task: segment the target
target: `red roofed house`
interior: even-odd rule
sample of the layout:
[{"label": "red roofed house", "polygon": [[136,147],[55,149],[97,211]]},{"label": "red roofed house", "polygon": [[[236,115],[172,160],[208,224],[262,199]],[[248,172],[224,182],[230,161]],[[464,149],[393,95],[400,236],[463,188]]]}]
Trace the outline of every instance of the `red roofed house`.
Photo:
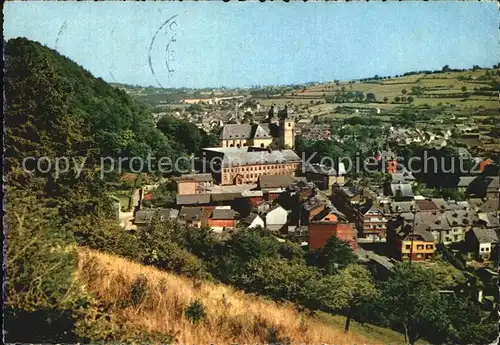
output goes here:
[{"label": "red roofed house", "polygon": [[308,241],[309,249],[316,249],[324,247],[330,237],[334,236],[341,240],[348,242],[355,253],[357,250],[357,233],[354,224],[346,222],[342,214],[336,210],[334,210],[318,221],[310,222],[308,225]]}]

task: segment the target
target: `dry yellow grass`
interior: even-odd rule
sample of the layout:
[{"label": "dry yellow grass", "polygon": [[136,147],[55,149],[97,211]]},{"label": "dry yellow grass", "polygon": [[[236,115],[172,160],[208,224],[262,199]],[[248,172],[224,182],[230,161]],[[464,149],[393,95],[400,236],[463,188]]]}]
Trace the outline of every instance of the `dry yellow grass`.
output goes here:
[{"label": "dry yellow grass", "polygon": [[[286,340],[292,343],[325,344],[373,344],[377,342],[352,332],[344,335],[343,330],[301,314],[292,305],[282,304],[247,294],[224,285],[203,281],[196,281],[132,262],[121,258],[85,248],[79,248],[78,276],[88,291],[96,294],[99,300],[112,305],[110,313],[128,326],[141,328],[148,331],[174,334],[176,343],[187,344],[216,343],[268,343],[270,330],[274,329],[279,339]],[[127,304],[123,305],[123,301],[130,300],[131,285],[140,274],[148,278],[148,295],[140,305],[134,306]],[[202,300],[207,316],[200,322],[194,325],[184,315],[185,308],[196,299]]]}]

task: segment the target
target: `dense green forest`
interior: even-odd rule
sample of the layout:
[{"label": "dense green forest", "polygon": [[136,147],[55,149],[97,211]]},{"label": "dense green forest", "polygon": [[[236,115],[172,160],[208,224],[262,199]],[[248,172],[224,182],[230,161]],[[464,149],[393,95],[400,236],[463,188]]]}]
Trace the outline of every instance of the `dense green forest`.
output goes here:
[{"label": "dense green forest", "polygon": [[[156,126],[146,107],[133,101],[127,94],[108,85],[65,57],[50,49],[26,39],[14,39],[7,43],[4,54],[6,62],[5,86],[7,135],[6,140],[7,224],[7,279],[4,309],[7,342],[36,343],[116,342],[129,343],[150,343],[160,336],[160,343],[170,343],[169,335],[150,334],[144,329],[132,328],[108,313],[109,307],[87,292],[75,275],[78,245],[88,246],[191,277],[218,281],[277,300],[288,301],[313,314],[317,310],[346,315],[346,330],[351,319],[379,324],[405,333],[410,345],[422,337],[433,343],[490,343],[496,335],[498,318],[497,313],[486,314],[474,303],[468,288],[469,281],[447,279],[447,274],[401,264],[387,280],[374,281],[372,273],[358,263],[356,257],[345,243],[332,239],[323,250],[308,252],[292,242],[279,243],[275,237],[261,229],[240,229],[229,239],[222,241],[207,229],[189,229],[156,217],[149,226],[134,233],[123,231],[112,217],[111,201],[107,196],[107,180],[100,179],[99,158],[104,155],[119,156],[173,155],[197,153],[201,147],[211,145],[214,139],[183,120],[164,118]],[[79,178],[72,170],[55,177],[54,173],[26,172],[22,167],[22,160],[27,156],[52,158],[65,156],[87,161]],[[457,294],[450,297],[439,293],[440,289],[454,289]]]},{"label": "dense green forest", "polygon": [[[8,182],[7,191],[7,255],[8,297],[6,325],[9,330],[8,340],[26,342],[72,342],[90,340],[119,340],[130,339],[130,334],[124,329],[111,334],[99,328],[100,323],[92,319],[100,309],[93,299],[80,290],[74,276],[76,257],[74,244],[88,233],[98,236],[119,231],[114,221],[110,221],[113,209],[107,191],[107,182],[118,177],[115,173],[100,179],[100,157],[165,156],[174,158],[180,155],[197,153],[200,147],[211,143],[214,139],[186,121],[170,118],[162,120],[161,130],[156,128],[152,115],[145,106],[131,99],[125,92],[110,86],[100,78],[96,78],[80,66],[53,50],[24,38],[11,39],[4,45],[5,69],[4,85],[6,106],[4,110],[6,131],[4,174]],[[37,169],[28,164],[29,173],[23,167],[23,160],[28,157],[48,157],[51,162],[61,156],[85,165],[79,177],[72,169],[56,176],[52,169],[47,173],[40,172],[49,168],[46,161]],[[26,323],[33,324],[34,333],[28,334],[22,330]]]},{"label": "dense green forest", "polygon": [[172,118],[162,120],[158,130],[154,124],[153,116],[146,106],[135,101],[122,90],[112,87],[100,78],[96,78],[80,66],[55,51],[27,39],[18,38],[8,42],[5,48],[7,67],[5,83],[6,95],[8,103],[7,126],[7,153],[10,165],[19,166],[22,156],[50,156],[48,157],[75,155],[91,157],[136,157],[159,156],[176,157],[183,154],[197,153],[202,146],[212,144],[215,140],[189,122]]}]

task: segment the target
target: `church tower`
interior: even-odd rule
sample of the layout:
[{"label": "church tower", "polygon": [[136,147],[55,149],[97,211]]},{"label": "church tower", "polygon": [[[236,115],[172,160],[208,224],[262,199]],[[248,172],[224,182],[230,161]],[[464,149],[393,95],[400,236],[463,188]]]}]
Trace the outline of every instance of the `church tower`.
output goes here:
[{"label": "church tower", "polygon": [[295,122],[293,118],[292,119],[289,113],[287,106],[280,112],[280,148],[285,149],[295,149]]}]

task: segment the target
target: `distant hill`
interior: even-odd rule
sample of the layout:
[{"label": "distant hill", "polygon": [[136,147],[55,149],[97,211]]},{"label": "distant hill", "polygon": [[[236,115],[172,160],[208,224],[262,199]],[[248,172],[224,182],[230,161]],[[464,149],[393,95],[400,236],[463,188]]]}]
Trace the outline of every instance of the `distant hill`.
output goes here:
[{"label": "distant hill", "polygon": [[200,142],[193,142],[190,138],[180,137],[175,133],[162,132],[155,127],[155,122],[149,109],[143,104],[133,99],[124,91],[110,85],[100,78],[95,77],[81,66],[52,49],[25,38],[16,38],[8,41],[5,47],[6,68],[5,85],[7,105],[7,114],[6,118],[8,130],[7,145],[7,154],[12,164],[20,164],[20,158],[27,155],[42,156],[66,155],[71,152],[79,156],[87,156],[91,151],[94,156],[129,157],[147,157],[148,154],[175,157],[183,153],[192,153],[185,145],[196,146],[207,140],[205,133],[186,121],[176,120],[176,126],[187,127],[184,131],[197,134]]},{"label": "distant hill", "polygon": [[309,108],[310,114],[320,116],[330,114],[339,107],[350,107],[354,109],[380,109],[384,112],[400,112],[406,108],[444,108],[451,109],[454,114],[470,115],[473,111],[485,115],[498,114],[498,107],[500,84],[500,71],[496,68],[480,68],[476,66],[473,70],[456,70],[412,72],[392,77],[376,77],[359,80],[344,81],[336,80],[324,83],[317,83],[313,85],[306,85],[293,89],[287,88],[285,93],[276,93],[253,98],[263,105],[282,104],[288,103]]}]

